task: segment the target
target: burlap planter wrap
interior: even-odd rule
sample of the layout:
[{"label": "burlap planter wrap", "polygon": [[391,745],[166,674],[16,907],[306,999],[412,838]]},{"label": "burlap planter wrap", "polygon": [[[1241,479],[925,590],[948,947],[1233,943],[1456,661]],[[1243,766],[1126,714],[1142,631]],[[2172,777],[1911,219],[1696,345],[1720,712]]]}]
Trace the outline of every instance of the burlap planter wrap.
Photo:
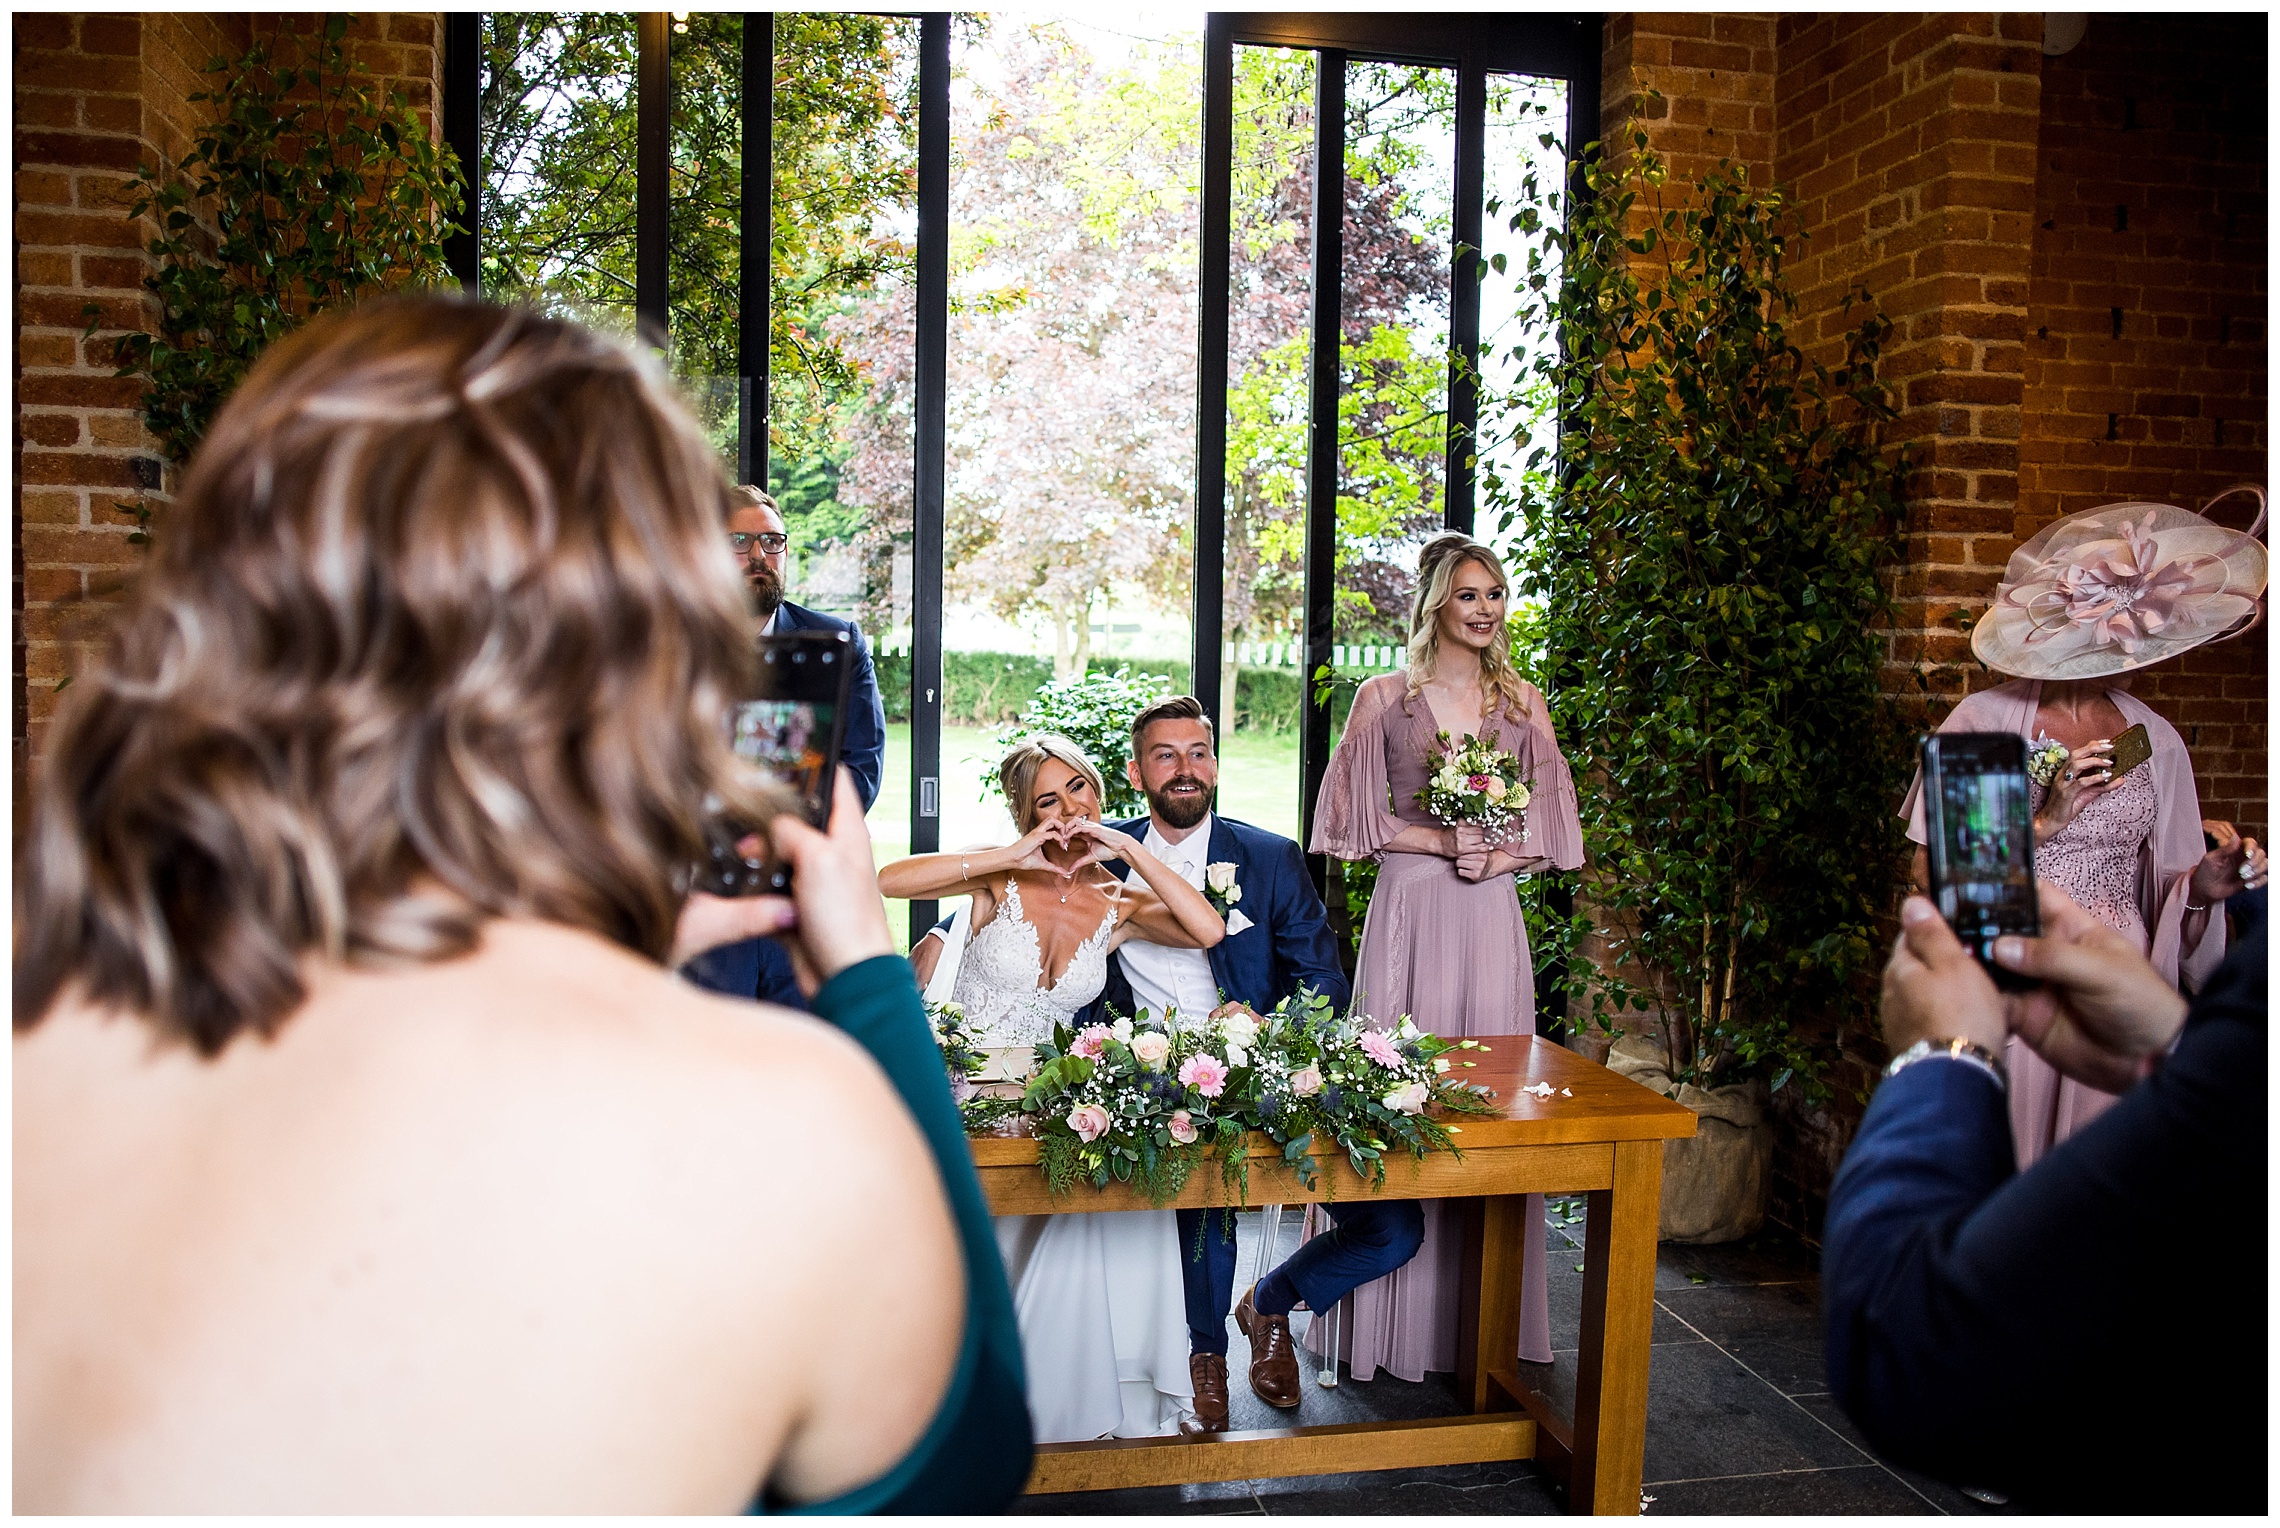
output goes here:
[{"label": "burlap planter wrap", "polygon": [[[1676,1089],[1675,1100],[1698,1115],[1698,1130],[1694,1138],[1666,1140],[1659,1236],[1664,1241],[1701,1244],[1730,1242],[1755,1233],[1764,1222],[1773,1140],[1762,1084],[1754,1081],[1706,1090],[1685,1084]],[[1610,1069],[1668,1098],[1674,1093],[1662,1047],[1647,1039],[1626,1037],[1615,1042],[1605,1063]]]}]

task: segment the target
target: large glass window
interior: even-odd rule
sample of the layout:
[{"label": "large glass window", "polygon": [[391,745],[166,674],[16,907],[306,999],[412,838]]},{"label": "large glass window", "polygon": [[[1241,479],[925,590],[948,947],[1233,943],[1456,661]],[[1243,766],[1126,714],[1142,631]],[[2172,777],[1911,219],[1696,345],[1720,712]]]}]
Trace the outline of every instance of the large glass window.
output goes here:
[{"label": "large glass window", "polygon": [[[1447,523],[1509,540],[1500,491],[1554,435],[1546,401],[1526,391],[1527,359],[1553,343],[1513,291],[1548,231],[1511,222],[1528,188],[1561,178],[1568,144],[1596,118],[1597,26],[1591,18],[1169,13],[1152,10],[909,18],[813,13],[493,13],[473,25],[482,67],[446,103],[480,162],[477,265],[483,289],[631,330],[638,304],[662,320],[673,366],[726,459],[778,496],[795,544],[791,598],[860,621],[875,646],[890,724],[886,777],[870,823],[883,858],[932,836],[949,846],[1001,839],[1009,825],[992,789],[998,732],[1044,683],[1126,665],[1215,698],[1221,727],[1222,810],[1295,837],[1353,685],[1400,664],[1418,546]],[[641,164],[666,165],[668,212],[641,221]],[[914,657],[940,642],[945,682],[914,699]],[[941,528],[941,597],[913,554]],[[921,164],[921,123],[943,123],[950,151]],[[1314,171],[1319,137],[1340,172],[1325,189]],[[643,95],[667,78],[669,111]],[[1318,134],[1320,99],[1339,117]]]}]

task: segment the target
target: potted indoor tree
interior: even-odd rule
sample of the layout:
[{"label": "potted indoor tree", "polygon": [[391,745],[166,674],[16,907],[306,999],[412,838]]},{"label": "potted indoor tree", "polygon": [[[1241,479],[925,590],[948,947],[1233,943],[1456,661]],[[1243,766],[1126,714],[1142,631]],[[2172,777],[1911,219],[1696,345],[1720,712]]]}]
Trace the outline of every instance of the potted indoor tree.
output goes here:
[{"label": "potted indoor tree", "polygon": [[1790,332],[1798,304],[1784,266],[1798,232],[1788,199],[1729,162],[1690,187],[1673,183],[1641,130],[1616,167],[1588,158],[1570,206],[1538,193],[1511,211],[1515,229],[1542,233],[1519,287],[1529,317],[1561,335],[1559,351],[1535,357],[1526,385],[1558,407],[1559,441],[1483,489],[1520,543],[1517,582],[1540,616],[1544,688],[1578,782],[1587,858],[1580,899],[1605,954],[1582,993],[1597,1024],[1625,1028],[1608,1062],[1698,1111],[1703,1130],[1667,1154],[1663,1230],[1673,1240],[1720,1241],[1748,1234],[1762,1221],[1772,1142],[1767,1095],[1792,1088],[1806,1106],[1824,1103],[1841,1034],[1872,1011],[1874,954],[1902,859],[1895,808],[1908,764],[1908,734],[1882,695],[1883,624],[1904,525],[1901,462],[1879,450],[1879,426],[1894,412],[1876,366],[1890,327],[1864,291],[1847,294],[1848,333],[1816,356]]}]

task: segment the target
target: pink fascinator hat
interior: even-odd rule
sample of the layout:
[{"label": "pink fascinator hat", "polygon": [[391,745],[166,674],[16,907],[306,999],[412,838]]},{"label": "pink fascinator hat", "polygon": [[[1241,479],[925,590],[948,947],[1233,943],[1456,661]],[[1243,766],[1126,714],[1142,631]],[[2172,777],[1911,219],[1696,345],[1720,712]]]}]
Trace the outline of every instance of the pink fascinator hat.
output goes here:
[{"label": "pink fascinator hat", "polygon": [[2053,680],[2092,679],[2146,667],[2201,645],[2248,630],[2260,621],[2267,580],[2267,551],[2257,536],[2265,523],[2266,493],[2256,485],[2239,485],[2215,496],[2203,510],[2237,493],[2254,496],[2256,522],[2245,532],[2229,530],[2192,511],[2160,503],[2124,502],[2072,515],[2045,528],[2012,554],[1991,608],[1973,629],[1972,650],[1988,667],[2021,678]]}]

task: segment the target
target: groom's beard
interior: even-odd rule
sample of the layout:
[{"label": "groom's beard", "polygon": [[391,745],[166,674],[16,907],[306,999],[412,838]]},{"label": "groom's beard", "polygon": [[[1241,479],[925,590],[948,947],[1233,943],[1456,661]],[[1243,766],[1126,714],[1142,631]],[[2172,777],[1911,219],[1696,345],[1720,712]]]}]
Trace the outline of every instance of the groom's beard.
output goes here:
[{"label": "groom's beard", "polygon": [[[1167,780],[1159,789],[1145,793],[1151,812],[1169,827],[1181,831],[1197,826],[1211,809],[1215,790],[1193,775],[1179,775]],[[1174,787],[1197,787],[1191,793],[1172,795]]]}]

